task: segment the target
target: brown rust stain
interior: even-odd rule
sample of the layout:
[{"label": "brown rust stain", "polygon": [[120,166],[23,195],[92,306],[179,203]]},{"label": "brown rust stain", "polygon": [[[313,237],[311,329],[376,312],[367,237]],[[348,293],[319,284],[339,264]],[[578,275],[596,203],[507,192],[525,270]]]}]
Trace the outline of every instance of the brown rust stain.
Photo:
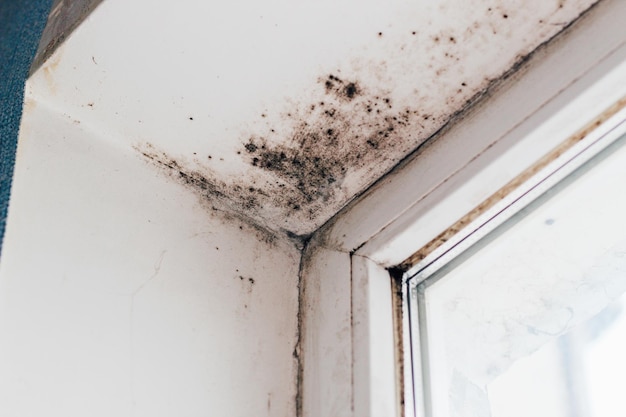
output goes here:
[{"label": "brown rust stain", "polygon": [[582,140],[603,123],[622,109],[626,107],[626,97],[624,97],[603,112],[596,118],[573,135],[568,138],[519,175],[511,180],[447,229],[441,233],[412,255],[399,265],[400,270],[407,270],[421,261],[462,230],[468,225],[523,184],[553,161],[559,157],[574,145]]}]

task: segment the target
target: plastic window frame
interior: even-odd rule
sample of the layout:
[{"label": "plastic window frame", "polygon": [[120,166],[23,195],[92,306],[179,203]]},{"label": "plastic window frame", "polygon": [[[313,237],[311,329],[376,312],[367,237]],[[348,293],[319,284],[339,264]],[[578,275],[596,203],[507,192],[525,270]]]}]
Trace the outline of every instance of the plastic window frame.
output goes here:
[{"label": "plastic window frame", "polygon": [[[626,1],[604,0],[565,33],[534,54],[522,71],[490,92],[491,97],[468,112],[461,121],[430,142],[315,234],[305,254],[303,303],[305,322],[300,416],[348,415],[361,417],[388,416],[414,416],[415,404],[412,400],[411,373],[402,351],[408,328],[406,309],[402,309],[402,275],[407,268],[405,262],[414,253],[560,144],[563,139],[577,134],[604,111],[626,96],[626,33],[622,29],[626,14]],[[348,339],[336,337],[348,323],[352,334]],[[316,292],[306,288],[309,282],[316,282]],[[338,370],[336,365],[345,363],[346,357],[350,364]]]}]

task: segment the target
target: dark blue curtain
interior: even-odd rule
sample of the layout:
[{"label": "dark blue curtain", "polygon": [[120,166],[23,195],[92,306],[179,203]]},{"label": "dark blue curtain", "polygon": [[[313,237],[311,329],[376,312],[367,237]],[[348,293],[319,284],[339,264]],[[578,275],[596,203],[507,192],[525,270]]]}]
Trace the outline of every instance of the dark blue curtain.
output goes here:
[{"label": "dark blue curtain", "polygon": [[24,85],[51,7],[52,0],[0,0],[0,254],[5,230],[12,179],[14,167],[18,133],[22,111]]}]

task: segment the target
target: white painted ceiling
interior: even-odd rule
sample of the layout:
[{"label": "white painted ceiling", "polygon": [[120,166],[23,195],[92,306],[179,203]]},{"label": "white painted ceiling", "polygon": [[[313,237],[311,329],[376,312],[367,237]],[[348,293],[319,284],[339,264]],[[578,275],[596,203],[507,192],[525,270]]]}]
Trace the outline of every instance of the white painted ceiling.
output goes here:
[{"label": "white painted ceiling", "polygon": [[296,235],[309,235],[355,197],[402,160],[462,110],[474,103],[488,87],[519,65],[529,53],[561,31],[597,1],[593,0],[401,0],[385,1],[339,0],[331,1],[241,0],[229,2],[182,0],[175,2],[139,0],[105,0],[29,80],[29,94],[42,104],[50,106],[122,150],[133,152],[166,180],[176,181],[189,189],[208,210],[227,210],[246,217],[264,228]]}]

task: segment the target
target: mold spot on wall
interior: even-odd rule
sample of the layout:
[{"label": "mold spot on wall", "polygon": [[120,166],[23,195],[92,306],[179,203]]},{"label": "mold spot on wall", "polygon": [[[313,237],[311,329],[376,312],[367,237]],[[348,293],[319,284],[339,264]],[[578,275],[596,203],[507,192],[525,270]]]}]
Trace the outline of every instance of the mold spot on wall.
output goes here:
[{"label": "mold spot on wall", "polygon": [[238,275],[238,279],[243,283],[245,283],[248,287],[248,292],[250,292],[255,283],[255,282],[254,278],[250,277],[245,277],[242,275]]},{"label": "mold spot on wall", "polygon": [[357,176],[371,172],[373,167],[388,166],[406,151],[410,139],[416,130],[423,129],[423,122],[434,123],[430,115],[421,113],[419,100],[414,100],[414,107],[398,104],[392,97],[392,91],[384,88],[384,83],[369,80],[369,84],[354,76],[345,75],[339,70],[314,79],[313,88],[300,101],[287,106],[278,114],[267,110],[260,114],[252,132],[245,134],[231,156],[248,165],[249,173],[241,178],[222,179],[211,167],[214,162],[225,159],[215,155],[199,155],[196,151],[191,161],[171,156],[148,145],[137,148],[145,158],[167,171],[169,175],[187,187],[196,191],[211,209],[232,211],[250,219],[269,218],[270,228],[282,233],[288,231],[287,237],[301,244],[314,229],[294,229],[292,217],[306,221],[316,221],[320,215],[328,216],[329,206],[336,210],[349,199],[351,191],[346,188],[344,182],[349,175]]},{"label": "mold spot on wall", "polygon": [[366,86],[360,80],[335,74],[329,74],[318,79],[313,102],[298,104],[278,117],[281,121],[275,125],[267,124],[264,130],[249,135],[242,144],[238,154],[244,157],[253,170],[261,170],[269,173],[280,181],[270,186],[273,202],[288,209],[287,214],[304,211],[309,218],[314,218],[319,209],[337,196],[347,175],[356,170],[365,169],[378,160],[385,160],[389,151],[401,143],[402,134],[406,136],[408,127],[421,121],[419,111],[413,108],[396,107],[389,91],[379,87]]},{"label": "mold spot on wall", "polygon": [[[142,146],[142,154],[186,186],[194,190],[211,210],[232,212],[263,229],[272,230],[302,245],[311,233],[351,200],[408,155],[460,117],[467,108],[487,96],[489,89],[516,70],[526,61],[532,49],[515,51],[499,48],[508,44],[507,38],[525,35],[518,26],[527,21],[525,13],[496,0],[489,0],[479,8],[472,8],[463,25],[440,24],[416,26],[414,22],[397,29],[384,24],[368,32],[368,47],[350,52],[324,72],[306,76],[291,83],[279,83],[267,102],[257,103],[249,109],[257,115],[237,121],[236,129],[216,127],[210,141],[221,145],[212,147],[205,143],[187,153],[188,159]],[[183,116],[191,123],[207,123],[202,117],[190,111]],[[544,21],[546,35],[557,30]],[[291,91],[277,90],[289,84]],[[497,68],[491,64],[493,60],[500,62]],[[451,9],[445,13],[462,13]],[[556,1],[549,8],[556,9]]]},{"label": "mold spot on wall", "polygon": [[[357,96],[361,93],[358,83],[352,81],[346,82],[331,73],[324,81],[327,93],[333,93],[337,98],[349,101],[353,100]],[[311,106],[315,106],[314,104]]]},{"label": "mold spot on wall", "polygon": [[[245,210],[253,210],[257,208],[257,203],[255,195],[263,192],[248,186],[247,180],[240,183],[227,183],[221,180],[212,172],[208,168],[196,169],[189,168],[189,163],[183,159],[177,159],[155,148],[149,143],[140,146],[134,148],[149,162],[159,168],[162,172],[192,191],[200,197],[200,203],[210,215],[221,217],[224,221],[231,222],[235,221],[240,224],[239,229],[246,229],[254,233],[260,241],[270,244],[274,244],[277,237],[276,232],[264,227],[246,215]],[[291,238],[298,244],[299,239]],[[242,190],[241,194],[236,190]]]}]

